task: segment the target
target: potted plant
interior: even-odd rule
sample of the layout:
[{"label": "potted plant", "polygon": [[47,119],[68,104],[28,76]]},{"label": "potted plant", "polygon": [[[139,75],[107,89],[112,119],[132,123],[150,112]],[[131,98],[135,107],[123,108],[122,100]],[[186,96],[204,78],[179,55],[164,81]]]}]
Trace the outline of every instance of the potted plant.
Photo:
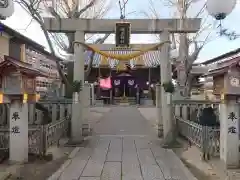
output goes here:
[{"label": "potted plant", "polygon": [[172,81],[168,81],[170,82],[164,82],[162,85],[164,89],[164,91],[168,93],[173,94],[175,90],[174,83],[173,85]]},{"label": "potted plant", "polygon": [[77,103],[79,99],[79,93],[82,89],[82,82],[80,81],[75,80],[72,85],[73,95],[74,102]]}]

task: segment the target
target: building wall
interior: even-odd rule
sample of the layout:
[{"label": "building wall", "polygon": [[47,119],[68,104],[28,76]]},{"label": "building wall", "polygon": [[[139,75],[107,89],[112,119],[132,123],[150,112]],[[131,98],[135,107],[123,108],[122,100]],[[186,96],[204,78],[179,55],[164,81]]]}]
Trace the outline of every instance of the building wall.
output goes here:
[{"label": "building wall", "polygon": [[58,74],[57,67],[55,61],[49,58],[48,56],[36,51],[32,48],[28,47],[26,47],[26,62],[32,64],[32,66],[39,70],[44,71],[48,77],[37,77],[36,80],[36,87],[37,91],[41,93],[45,93],[51,90],[53,85],[53,83],[59,87],[61,82],[59,76],[59,72]]},{"label": "building wall", "polygon": [[35,68],[45,72],[48,77],[37,77],[36,80],[36,88],[40,93],[49,91],[52,87],[53,82],[57,84],[60,88],[60,80],[55,61],[50,58],[49,55],[42,53],[38,52],[34,47],[32,47],[28,44],[24,44],[25,42],[24,40],[20,40],[15,37],[10,37],[7,33],[3,32],[0,32],[0,61],[4,59],[4,55],[10,56],[18,60],[26,62],[30,64]]},{"label": "building wall", "polygon": [[2,32],[0,34],[0,59],[4,59],[4,55],[9,55],[9,39],[8,35]]},{"label": "building wall", "polygon": [[10,39],[9,42],[9,56],[10,56],[18,60],[21,60],[21,47],[22,43],[19,42],[14,39]]}]

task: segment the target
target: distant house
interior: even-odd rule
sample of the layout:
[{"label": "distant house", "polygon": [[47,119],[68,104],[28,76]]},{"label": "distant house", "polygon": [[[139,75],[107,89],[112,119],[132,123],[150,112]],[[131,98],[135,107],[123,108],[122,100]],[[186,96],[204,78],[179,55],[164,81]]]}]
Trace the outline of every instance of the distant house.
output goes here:
[{"label": "distant house", "polygon": [[[240,60],[240,48],[237,49],[219,56],[208,60],[202,63],[204,65],[209,67],[209,71],[208,74],[210,75],[210,73],[216,73],[222,71],[224,71],[229,67],[235,64]],[[216,97],[212,94],[213,90],[213,80],[211,76],[209,76],[205,79],[203,87],[205,90],[205,94],[211,98],[209,99],[215,99]]]}]

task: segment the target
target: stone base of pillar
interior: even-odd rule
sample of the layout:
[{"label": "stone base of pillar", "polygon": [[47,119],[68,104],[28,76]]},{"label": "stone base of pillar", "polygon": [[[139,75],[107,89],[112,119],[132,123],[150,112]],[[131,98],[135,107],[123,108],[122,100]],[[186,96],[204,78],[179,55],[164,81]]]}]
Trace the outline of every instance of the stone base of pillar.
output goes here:
[{"label": "stone base of pillar", "polygon": [[80,139],[82,140],[78,139],[79,140],[69,139],[69,141],[63,146],[68,147],[77,147],[82,146],[84,142],[84,138]]},{"label": "stone base of pillar", "polygon": [[158,137],[161,138],[162,138],[164,133],[163,132],[163,125],[158,125]]}]

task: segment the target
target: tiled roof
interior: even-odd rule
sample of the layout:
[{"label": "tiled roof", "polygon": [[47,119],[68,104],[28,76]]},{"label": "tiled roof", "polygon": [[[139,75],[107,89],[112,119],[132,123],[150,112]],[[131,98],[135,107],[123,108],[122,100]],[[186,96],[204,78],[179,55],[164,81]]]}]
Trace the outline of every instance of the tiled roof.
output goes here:
[{"label": "tiled roof", "polygon": [[9,64],[9,63],[16,67],[19,67],[20,68],[22,72],[30,73],[36,76],[46,76],[46,73],[42,71],[35,69],[31,64],[21,61],[15,59],[9,56],[4,56],[5,61],[0,62],[0,67],[2,67]]},{"label": "tiled roof", "polygon": [[240,66],[240,60],[238,59],[234,60],[236,61],[232,61],[230,60],[225,63],[221,64],[217,67],[213,69],[210,69],[208,73],[203,76],[213,76],[221,74],[227,73],[229,69],[231,69],[233,67]]},{"label": "tiled roof", "polygon": [[[153,67],[159,65],[160,65],[160,51],[150,51],[141,56],[130,60],[130,64],[132,68],[133,67],[137,65],[141,65],[149,67]],[[109,65],[107,64],[105,64],[102,58],[102,56],[96,53],[95,53],[93,58],[93,66],[97,67],[101,64],[102,65]],[[122,54],[129,54],[135,51],[131,50],[111,50],[106,52],[109,52],[107,53]],[[107,58],[107,60],[109,64],[111,68],[112,67],[115,67],[118,61],[119,60]],[[89,61],[92,53],[91,51],[86,51],[85,54],[85,64],[88,64]]]}]

